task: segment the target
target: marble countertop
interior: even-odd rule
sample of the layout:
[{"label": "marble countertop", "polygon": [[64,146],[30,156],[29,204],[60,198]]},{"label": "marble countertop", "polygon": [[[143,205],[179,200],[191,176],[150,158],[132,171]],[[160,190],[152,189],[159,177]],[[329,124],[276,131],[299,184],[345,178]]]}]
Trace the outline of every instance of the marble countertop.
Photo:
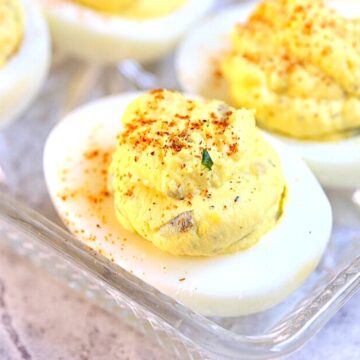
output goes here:
[{"label": "marble countertop", "polygon": [[[41,270],[36,268],[26,260],[15,255],[6,248],[0,247],[0,360],[106,360],[112,359],[121,360],[169,360],[171,356],[129,327],[89,302]],[[326,325],[324,329],[301,350],[287,359],[291,360],[351,360],[360,359],[360,292]]]}]

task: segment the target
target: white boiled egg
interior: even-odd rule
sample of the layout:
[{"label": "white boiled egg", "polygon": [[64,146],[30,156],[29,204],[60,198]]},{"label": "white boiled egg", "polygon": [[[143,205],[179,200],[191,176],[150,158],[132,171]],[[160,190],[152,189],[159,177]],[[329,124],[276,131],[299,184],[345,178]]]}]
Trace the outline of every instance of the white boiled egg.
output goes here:
[{"label": "white boiled egg", "polygon": [[55,43],[65,51],[93,62],[104,62],[115,63],[125,59],[131,59],[143,62],[155,60],[169,52],[188,28],[209,10],[213,4],[215,0],[189,0],[184,4],[174,11],[164,16],[141,20],[122,17],[121,16],[97,11],[69,0],[40,0],[48,19],[51,32]]},{"label": "white boiled egg", "polygon": [[[183,90],[189,93],[202,95],[206,97],[229,101],[229,97],[226,82],[217,72],[218,62],[224,51],[230,48],[229,33],[236,23],[245,22],[254,9],[257,3],[253,2],[245,2],[239,5],[228,8],[205,20],[189,33],[181,45],[177,54],[176,65],[178,77]],[[277,135],[273,133],[272,136],[285,142],[293,148],[308,164],[323,185],[331,187],[344,188],[354,188],[360,186],[360,135],[348,139],[330,142],[302,141]]]},{"label": "white boiled egg", "polygon": [[347,17],[352,18],[360,18],[360,4],[359,0],[326,0],[326,3],[331,7],[338,11],[341,14]]},{"label": "white boiled egg", "polygon": [[187,257],[170,255],[161,251],[150,242],[124,230],[116,219],[112,196],[107,191],[107,168],[116,144],[116,136],[122,130],[121,117],[128,104],[140,94],[129,93],[96,101],[71,113],[57,125],[48,138],[44,154],[44,170],[47,186],[54,204],[59,214],[72,233],[91,247],[109,258],[115,263],[159,290],[194,310],[206,316],[235,316],[253,313],[269,308],[283,300],[300,285],[316,267],[326,247],[331,232],[332,218],[330,205],[318,182],[304,163],[283,145],[275,140],[268,138],[279,153],[282,162],[288,193],[283,215],[276,226],[251,248],[234,254],[210,257]]},{"label": "white boiled egg", "polygon": [[40,89],[46,77],[49,65],[50,53],[49,37],[46,24],[41,14],[38,6],[32,0],[21,0],[20,2],[23,7],[25,19],[24,37],[17,52],[10,57],[5,64],[0,67],[0,126],[5,125],[22,113],[34,98]]}]

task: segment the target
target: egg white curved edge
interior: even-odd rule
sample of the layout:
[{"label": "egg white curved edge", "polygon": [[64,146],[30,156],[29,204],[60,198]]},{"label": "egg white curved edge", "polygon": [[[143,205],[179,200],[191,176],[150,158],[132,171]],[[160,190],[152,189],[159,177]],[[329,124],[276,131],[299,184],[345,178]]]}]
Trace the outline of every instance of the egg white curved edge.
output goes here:
[{"label": "egg white curved edge", "polygon": [[41,0],[45,12],[49,21],[50,29],[55,42],[66,51],[94,62],[111,62],[115,63],[125,59],[132,59],[143,62],[157,59],[169,52],[187,29],[208,10],[212,7],[214,0],[191,0],[172,14],[157,19],[142,21],[129,20],[114,16],[103,14],[67,1]]},{"label": "egg white curved edge", "polygon": [[46,23],[41,14],[40,9],[34,1],[28,0],[21,0],[25,14],[25,32],[23,41],[18,51],[0,70],[0,127],[8,123],[23,112],[35,97],[39,91],[46,77],[48,71],[50,59],[50,43]]},{"label": "egg white curved edge", "polygon": [[187,93],[207,95],[209,97],[215,97],[226,101],[228,98],[226,82],[222,79],[218,79],[214,78],[214,71],[216,62],[221,58],[221,54],[230,48],[229,35],[235,23],[244,22],[256,7],[256,2],[245,2],[239,5],[229,7],[219,12],[208,17],[199,23],[186,36],[180,44],[176,54],[175,63],[177,76],[181,86]]},{"label": "egg white curved edge", "polygon": [[271,136],[275,137],[288,145],[302,157],[313,171],[320,182],[325,186],[331,188],[345,188],[354,189],[360,187],[360,136],[356,136],[348,139],[331,142],[301,142],[277,135],[271,134]]},{"label": "egg white curved edge", "polygon": [[[226,83],[224,79],[214,79],[214,63],[229,46],[229,33],[235,24],[246,20],[253,10],[257,3],[245,3],[227,9],[205,20],[187,36],[180,46],[176,58],[176,70],[182,89],[188,93],[199,94],[207,97],[216,98],[228,101],[229,97]],[[291,146],[309,165],[324,186],[342,188],[354,188],[360,186],[360,136],[338,141],[330,142],[302,141],[272,134],[275,137]]]},{"label": "egg white curved edge", "polygon": [[[92,186],[97,181],[90,173],[86,176],[87,166],[83,154],[94,149],[114,149],[116,142],[116,135],[121,129],[121,115],[128,103],[139,94],[133,93],[107,98],[94,102],[71,113],[57,125],[48,138],[44,154],[44,171],[47,185],[52,199],[59,214],[73,232],[91,247],[111,256],[116,263],[161,291],[203,315],[212,316],[235,316],[253,313],[266,309],[280,302],[299,286],[317,265],[326,247],[331,232],[332,218],[330,205],[319,184],[305,164],[278,141],[269,139],[279,152],[284,169],[289,194],[283,217],[276,227],[263,237],[258,244],[248,250],[231,255],[206,258],[176,257],[160,251],[149,242],[124,230],[115,218],[112,197],[107,198],[101,206],[101,211],[96,210],[86,197],[77,197],[64,201],[61,194],[65,191]],[[62,177],[65,172],[68,180],[64,181]]]}]

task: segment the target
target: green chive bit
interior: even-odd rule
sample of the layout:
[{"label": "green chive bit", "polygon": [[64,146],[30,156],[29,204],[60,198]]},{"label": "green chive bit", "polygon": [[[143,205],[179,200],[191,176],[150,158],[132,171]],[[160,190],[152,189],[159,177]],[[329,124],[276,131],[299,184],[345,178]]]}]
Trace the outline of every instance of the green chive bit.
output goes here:
[{"label": "green chive bit", "polygon": [[209,170],[211,170],[214,163],[210,156],[209,152],[205,149],[204,149],[202,153],[202,159],[201,163]]}]

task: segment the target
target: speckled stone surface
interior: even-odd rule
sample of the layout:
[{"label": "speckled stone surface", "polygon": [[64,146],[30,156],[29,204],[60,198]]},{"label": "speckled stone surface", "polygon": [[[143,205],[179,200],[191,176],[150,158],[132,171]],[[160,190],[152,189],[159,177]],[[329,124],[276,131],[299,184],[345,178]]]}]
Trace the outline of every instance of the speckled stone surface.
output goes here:
[{"label": "speckled stone surface", "polygon": [[[4,247],[0,247],[0,360],[9,360],[118,360],[160,360],[171,359],[171,354],[164,353],[162,349],[140,334],[111,316],[52,278],[43,271],[36,268],[24,259],[18,257]],[[326,325],[324,329],[301,350],[288,358],[292,360],[360,360],[360,294],[358,294]]]},{"label": "speckled stone surface", "polygon": [[24,259],[18,257],[5,248],[0,247],[0,360],[104,360],[117,359],[162,360],[169,359],[168,355],[145,338],[92,304],[84,300],[71,290],[56,281],[44,272],[32,266]]}]

